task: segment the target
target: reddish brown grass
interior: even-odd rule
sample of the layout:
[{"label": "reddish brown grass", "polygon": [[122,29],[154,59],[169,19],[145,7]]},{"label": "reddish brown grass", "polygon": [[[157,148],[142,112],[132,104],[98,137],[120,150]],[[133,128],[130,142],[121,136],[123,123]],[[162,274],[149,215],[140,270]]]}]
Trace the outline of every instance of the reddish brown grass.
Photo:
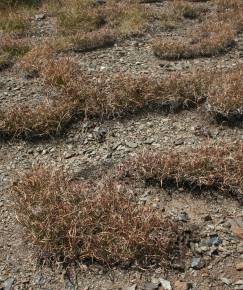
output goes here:
[{"label": "reddish brown grass", "polygon": [[211,188],[225,192],[237,193],[237,192],[242,194],[243,186],[243,142],[239,142],[238,144],[229,145],[225,144],[207,146],[187,152],[172,151],[166,152],[154,152],[146,151],[123,164],[118,171],[120,177],[125,177],[132,178],[136,180],[143,180],[149,183],[157,182],[164,186],[170,185],[172,184],[179,187],[184,185],[191,188],[195,187]]},{"label": "reddish brown grass", "polygon": [[209,90],[208,95],[208,109],[219,122],[225,121],[232,124],[237,123],[241,123],[242,125],[243,119],[243,81],[242,83],[243,75],[243,71],[242,66],[241,68],[235,69],[229,72],[223,73],[216,77],[212,83]]},{"label": "reddish brown grass", "polygon": [[63,130],[69,123],[75,115],[73,109],[75,106],[73,103],[61,100],[56,103],[51,103],[47,101],[35,107],[31,106],[32,105],[15,106],[11,108],[4,111],[0,109],[0,136],[5,138],[14,137],[22,137],[26,138],[43,137],[60,134]]},{"label": "reddish brown grass", "polygon": [[155,55],[160,58],[167,59],[195,58],[198,57],[208,57],[212,56],[217,55],[226,51],[230,47],[234,44],[234,40],[236,36],[236,31],[232,25],[228,23],[213,21],[209,21],[204,23],[194,31],[190,31],[188,36],[184,38],[179,38],[176,40],[172,40],[167,38],[163,39],[154,39],[152,47]]},{"label": "reddish brown grass", "polygon": [[110,182],[105,185],[95,187],[87,183],[73,182],[60,171],[54,171],[39,169],[22,177],[20,181],[16,183],[13,189],[15,196],[15,203],[18,221],[23,225],[26,231],[28,240],[38,247],[40,251],[38,252],[41,257],[50,258],[67,262],[77,260],[84,262],[88,261],[95,262],[111,266],[115,265],[128,266],[135,263],[145,266],[157,264],[168,265],[177,248],[177,242],[180,231],[176,223],[168,218],[164,217],[157,211],[146,206],[139,205],[129,197],[125,191],[115,184]]},{"label": "reddish brown grass", "polygon": [[30,47],[30,44],[28,40],[24,39],[17,39],[10,36],[6,36],[1,38],[0,47],[0,69],[3,68],[8,67],[13,64],[19,58],[29,51]]},{"label": "reddish brown grass", "polygon": [[[85,72],[81,70],[79,66],[71,60],[66,59],[43,61],[39,58],[35,65],[40,68],[41,75],[47,84],[60,89],[62,97],[57,99],[54,105],[41,105],[33,109],[26,107],[15,108],[10,111],[3,112],[0,118],[1,122],[0,131],[3,135],[28,137],[26,136],[45,136],[60,133],[74,116],[79,115],[91,118],[95,117],[106,118],[137,112],[141,109],[149,109],[167,112],[174,112],[179,110],[196,106],[205,99],[210,79],[211,74],[207,72],[193,72],[187,75],[179,74],[174,74],[164,79],[158,80],[154,80],[147,76],[136,77],[129,75],[116,75],[111,78],[101,75],[89,75]],[[29,68],[27,60],[25,64]]]},{"label": "reddish brown grass", "polygon": [[154,80],[147,76],[143,76],[136,78],[130,75],[122,76],[118,74],[110,78],[105,77],[101,75],[96,75],[96,77],[87,77],[87,74],[78,68],[76,64],[66,58],[64,60],[51,63],[43,69],[43,76],[49,84],[62,88],[65,95],[79,101],[85,111],[86,116],[108,116],[120,114],[130,111],[136,111],[141,108],[151,105],[164,106],[172,110],[174,106],[185,107],[199,103],[205,96],[208,83],[210,79],[207,73],[203,72],[194,72],[188,75],[175,74],[170,77],[160,80]]}]

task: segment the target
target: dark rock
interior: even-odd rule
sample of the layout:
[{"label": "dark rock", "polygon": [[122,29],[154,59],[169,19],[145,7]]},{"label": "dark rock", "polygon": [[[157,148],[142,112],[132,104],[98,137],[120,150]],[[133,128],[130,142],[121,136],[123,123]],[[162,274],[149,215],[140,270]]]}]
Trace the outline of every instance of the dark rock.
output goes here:
[{"label": "dark rock", "polygon": [[210,215],[206,215],[204,218],[204,221],[212,221],[212,217]]},{"label": "dark rock", "polygon": [[183,145],[184,144],[184,140],[180,139],[179,139],[175,141],[174,142],[175,146]]},{"label": "dark rock", "polygon": [[190,219],[187,213],[186,212],[182,212],[177,216],[177,220],[179,221],[186,222],[190,220]]},{"label": "dark rock", "polygon": [[217,234],[216,235],[212,235],[208,241],[208,243],[207,241],[208,246],[218,246],[223,243],[222,238],[221,240]]}]

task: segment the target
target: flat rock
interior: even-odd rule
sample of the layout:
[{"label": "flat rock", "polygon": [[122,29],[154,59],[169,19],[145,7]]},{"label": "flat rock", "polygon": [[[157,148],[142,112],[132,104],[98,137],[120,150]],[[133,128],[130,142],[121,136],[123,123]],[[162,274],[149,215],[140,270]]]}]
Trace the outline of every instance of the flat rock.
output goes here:
[{"label": "flat rock", "polygon": [[236,264],[236,269],[239,271],[243,270],[243,262],[239,263]]}]

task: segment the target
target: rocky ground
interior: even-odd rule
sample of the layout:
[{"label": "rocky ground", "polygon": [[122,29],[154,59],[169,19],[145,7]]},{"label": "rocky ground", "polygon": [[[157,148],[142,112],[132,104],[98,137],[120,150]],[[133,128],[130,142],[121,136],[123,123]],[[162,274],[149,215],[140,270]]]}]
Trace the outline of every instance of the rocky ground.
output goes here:
[{"label": "rocky ground", "polygon": [[[164,150],[170,148],[188,150],[212,142],[223,142],[232,143],[243,139],[243,129],[217,125],[212,122],[203,107],[196,110],[186,111],[175,114],[165,114],[158,112],[146,112],[125,118],[100,121],[94,120],[80,121],[73,125],[63,137],[32,142],[16,140],[0,140],[0,281],[1,289],[116,289],[128,290],[143,289],[147,290],[166,289],[188,289],[207,290],[243,289],[243,250],[243,244],[231,228],[232,220],[243,219],[242,204],[232,198],[226,198],[216,193],[207,192],[197,195],[183,189],[167,192],[160,188],[148,188],[141,198],[141,202],[147,202],[184,222],[194,233],[196,238],[190,241],[191,251],[183,260],[180,265],[174,265],[170,271],[161,268],[151,269],[132,269],[128,270],[110,269],[95,265],[89,266],[83,265],[73,266],[65,270],[59,265],[52,267],[40,264],[34,255],[37,250],[23,240],[24,231],[16,220],[11,197],[8,190],[17,174],[29,169],[38,164],[64,168],[67,172],[71,172],[80,178],[96,178],[96,172],[105,169],[146,148]],[[218,57],[176,61],[159,61],[151,52],[151,34],[142,37],[131,39],[118,43],[113,47],[83,54],[74,54],[71,56],[85,68],[106,73],[122,72],[145,73],[156,76],[166,75],[172,71],[185,71],[199,67],[205,68],[216,67],[224,69],[231,68],[243,62],[241,48],[243,36],[239,35],[238,45],[228,53]],[[39,78],[29,79],[16,67],[0,72],[0,109],[14,104],[33,103],[41,101],[47,95],[56,93],[47,89]],[[36,21],[40,31],[51,31],[48,17]],[[183,27],[176,29],[172,34],[182,33],[186,26],[191,24],[186,23]],[[155,33],[167,35],[172,32],[159,31]]]}]

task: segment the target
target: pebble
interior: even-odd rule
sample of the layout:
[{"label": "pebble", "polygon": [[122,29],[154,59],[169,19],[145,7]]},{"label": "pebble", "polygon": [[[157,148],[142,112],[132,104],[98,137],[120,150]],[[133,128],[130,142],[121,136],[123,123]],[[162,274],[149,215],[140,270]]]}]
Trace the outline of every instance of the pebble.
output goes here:
[{"label": "pebble", "polygon": [[232,283],[233,282],[229,279],[224,277],[221,277],[220,279],[223,283],[227,285],[231,285]]},{"label": "pebble", "polygon": [[192,259],[191,266],[193,269],[198,270],[204,267],[205,265],[204,261],[199,257],[193,257]]},{"label": "pebble", "polygon": [[158,290],[159,289],[159,285],[154,283],[147,283],[144,285],[144,289],[147,290]]},{"label": "pebble", "polygon": [[159,278],[159,281],[161,285],[163,288],[161,289],[166,290],[172,290],[172,287],[170,281],[166,280],[162,278]]},{"label": "pebble", "polygon": [[175,285],[175,290],[189,290],[193,289],[193,285],[191,283],[185,282],[178,280],[177,282],[176,280],[174,287]]},{"label": "pebble", "polygon": [[7,290],[11,290],[13,285],[15,281],[15,279],[13,276],[12,278],[8,278],[8,279],[4,281],[3,286],[4,288],[2,289]]},{"label": "pebble", "polygon": [[137,288],[137,284],[133,284],[132,286],[126,288],[126,290],[136,290]]},{"label": "pebble", "polygon": [[126,141],[125,142],[126,146],[130,148],[137,148],[138,146],[138,144],[134,142]]},{"label": "pebble", "polygon": [[44,20],[46,17],[46,15],[44,14],[38,14],[36,15],[35,16],[35,20],[40,21],[40,20]]},{"label": "pebble", "polygon": [[190,220],[189,216],[186,212],[182,212],[178,215],[177,219],[178,221],[187,222]]},{"label": "pebble", "polygon": [[243,270],[243,262],[239,263],[236,264],[236,269],[239,271]]},{"label": "pebble", "polygon": [[209,245],[207,246],[218,246],[223,243],[222,238],[221,240],[217,234],[216,235],[212,235],[210,239],[209,239],[207,244]]}]

